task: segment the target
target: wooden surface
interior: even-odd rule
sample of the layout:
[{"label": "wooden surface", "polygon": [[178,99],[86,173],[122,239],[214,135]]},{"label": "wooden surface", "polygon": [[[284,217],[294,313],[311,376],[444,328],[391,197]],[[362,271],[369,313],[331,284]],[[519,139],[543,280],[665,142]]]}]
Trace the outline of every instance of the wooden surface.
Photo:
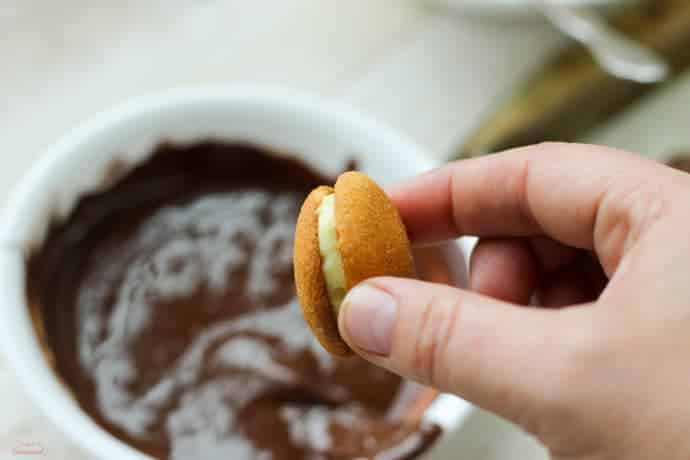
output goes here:
[{"label": "wooden surface", "polygon": [[[215,85],[237,81],[261,82],[305,90],[345,101],[388,122],[427,148],[430,154],[443,160],[501,94],[542,60],[559,38],[542,24],[533,22],[511,25],[436,13],[419,1],[391,0],[191,0],[94,2],[90,0],[8,0],[0,4],[0,143],[3,165],[0,169],[0,200],[56,137],[98,112],[134,96],[173,87]],[[38,442],[46,449],[42,458],[80,460],[88,458],[38,414],[0,358],[0,459],[13,459],[12,448],[20,442]],[[474,460],[541,459],[546,455],[538,445],[507,424],[479,411],[452,441],[430,455],[430,459],[470,459]],[[630,137],[623,124],[611,132],[598,134],[604,142],[623,145]],[[631,124],[644,125],[645,114],[632,115]],[[685,89],[690,100],[690,84]]]}]

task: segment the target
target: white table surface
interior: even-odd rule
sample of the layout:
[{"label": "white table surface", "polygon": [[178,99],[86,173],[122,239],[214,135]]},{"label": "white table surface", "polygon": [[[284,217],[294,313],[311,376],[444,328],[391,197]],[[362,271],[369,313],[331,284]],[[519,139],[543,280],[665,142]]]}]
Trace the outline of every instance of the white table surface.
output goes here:
[{"label": "white table surface", "polygon": [[[544,25],[530,22],[512,26],[438,14],[414,0],[191,0],[94,2],[90,0],[6,0],[0,3],[0,102],[0,201],[49,144],[76,124],[130,97],[172,87],[214,85],[246,80],[306,90],[345,101],[384,120],[416,140],[438,159],[446,157],[513,82],[538,64],[559,39]],[[690,79],[669,90],[656,102],[641,107],[608,130],[598,133],[592,140],[658,153],[663,149],[690,146],[690,132],[681,120],[690,105]],[[37,413],[0,357],[0,459],[15,458],[10,451],[19,441],[39,442],[46,451],[42,458],[80,460],[89,458]],[[547,458],[543,449],[513,427],[483,412],[474,413],[464,430],[430,455],[430,459],[490,460]]]}]

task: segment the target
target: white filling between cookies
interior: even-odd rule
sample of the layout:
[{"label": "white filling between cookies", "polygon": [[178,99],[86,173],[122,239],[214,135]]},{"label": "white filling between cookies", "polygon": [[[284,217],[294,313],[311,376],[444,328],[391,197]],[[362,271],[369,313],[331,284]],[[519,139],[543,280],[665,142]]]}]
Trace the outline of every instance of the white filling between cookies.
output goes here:
[{"label": "white filling between cookies", "polygon": [[318,237],[322,271],[326,284],[329,299],[336,315],[337,315],[346,292],[346,286],[342,260],[338,247],[335,212],[335,194],[325,196],[317,211],[318,217]]}]

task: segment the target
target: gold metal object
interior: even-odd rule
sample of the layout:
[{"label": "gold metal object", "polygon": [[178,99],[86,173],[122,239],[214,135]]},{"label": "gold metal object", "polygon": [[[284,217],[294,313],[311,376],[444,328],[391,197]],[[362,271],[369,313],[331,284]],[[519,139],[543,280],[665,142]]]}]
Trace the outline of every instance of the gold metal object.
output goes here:
[{"label": "gold metal object", "polygon": [[[609,119],[660,85],[647,85],[616,79],[600,69],[586,50],[580,46],[572,45],[561,52],[514,92],[512,96],[497,107],[478,127],[456,154],[458,158],[474,157],[501,150],[546,141],[575,141],[591,129]],[[613,25],[632,38],[654,49],[667,59],[673,70],[673,75],[677,75],[690,66],[690,0],[653,0],[648,3],[630,9],[611,19]]]}]

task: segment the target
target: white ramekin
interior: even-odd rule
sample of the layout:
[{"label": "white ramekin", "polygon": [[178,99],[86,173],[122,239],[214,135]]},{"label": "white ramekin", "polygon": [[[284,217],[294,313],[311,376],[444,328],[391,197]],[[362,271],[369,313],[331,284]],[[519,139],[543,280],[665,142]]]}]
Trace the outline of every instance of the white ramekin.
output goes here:
[{"label": "white ramekin", "polygon": [[[284,90],[249,86],[198,90],[178,90],[132,101],[119,108],[100,115],[67,135],[47,151],[11,194],[0,228],[0,345],[29,396],[68,437],[98,458],[111,460],[143,460],[149,458],[116,438],[96,424],[78,405],[58,380],[41,351],[28,311],[25,292],[25,255],[28,249],[40,243],[51,218],[67,216],[80,194],[96,189],[102,181],[112,160],[116,158],[135,163],[144,159],[154,145],[161,140],[188,142],[210,137],[223,140],[244,140],[291,152],[321,169],[335,174],[354,153],[361,161],[362,169],[383,183],[399,180],[436,166],[420,148],[390,129],[348,108],[313,97]],[[469,404],[453,396],[441,395],[427,411],[426,418],[441,425],[447,433],[456,430],[472,411]]]}]

